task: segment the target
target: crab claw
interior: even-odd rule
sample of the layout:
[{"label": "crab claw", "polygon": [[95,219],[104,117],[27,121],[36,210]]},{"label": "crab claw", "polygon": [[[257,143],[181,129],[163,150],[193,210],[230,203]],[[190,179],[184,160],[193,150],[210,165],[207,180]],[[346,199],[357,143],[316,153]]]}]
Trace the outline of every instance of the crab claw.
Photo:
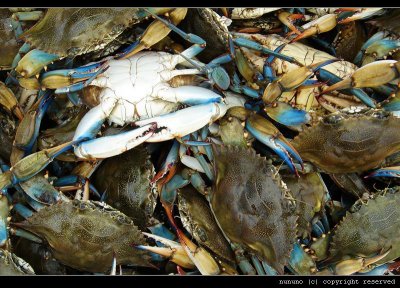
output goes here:
[{"label": "crab claw", "polygon": [[268,85],[263,94],[263,99],[264,103],[268,104],[272,103],[284,92],[293,90],[304,84],[312,75],[323,67],[332,63],[339,61],[340,60],[335,58],[323,61],[307,66],[300,67],[286,73],[279,78]]},{"label": "crab claw", "polygon": [[400,178],[400,166],[395,166],[391,167],[388,167],[379,169],[371,173],[364,177],[364,178],[377,177],[391,177]]},{"label": "crab claw", "polygon": [[25,78],[28,78],[32,76],[36,75],[47,65],[61,58],[55,54],[50,54],[37,49],[34,49],[27,53],[18,63],[15,69],[19,74]]},{"label": "crab claw", "polygon": [[149,251],[167,258],[171,261],[182,267],[189,269],[194,269],[195,265],[189,257],[184,249],[179,243],[169,239],[149,233],[143,232],[143,234],[166,246],[167,247],[159,247],[142,245],[136,246],[136,248]]},{"label": "crab claw", "polygon": [[330,31],[331,30],[335,28],[337,24],[337,15],[335,14],[327,14],[302,26],[302,28],[305,30],[290,42],[295,42],[301,39],[309,37],[314,35],[319,34]]},{"label": "crab claw", "polygon": [[11,113],[15,113],[14,114],[21,122],[22,118],[23,120],[24,114],[22,110],[19,105],[18,101],[15,96],[13,92],[2,82],[0,82],[0,105],[4,107],[8,111]]},{"label": "crab claw", "polygon": [[296,27],[293,23],[294,20],[300,19],[304,18],[304,15],[300,14],[290,14],[290,13],[286,11],[283,11],[278,13],[278,19],[286,26],[292,31],[297,34],[301,34],[301,33]]},{"label": "crab claw", "polygon": [[120,133],[115,135],[105,136],[98,138],[82,142],[75,147],[74,151],[76,156],[82,159],[99,159],[106,158],[118,155],[139,145],[149,139],[154,133],[157,127],[156,123],[151,123],[129,131]]},{"label": "crab claw", "polygon": [[220,273],[220,270],[218,265],[215,261],[213,257],[203,248],[194,244],[183,232],[178,229],[176,231],[181,244],[189,257],[193,262],[202,275],[216,275]]},{"label": "crab claw", "polygon": [[351,16],[339,21],[338,24],[345,24],[354,21],[368,18],[369,17],[382,14],[384,12],[383,8],[356,8],[340,8],[342,9],[338,9],[334,12],[337,12],[356,11],[356,13]]},{"label": "crab claw", "polygon": [[367,47],[365,51],[365,56],[361,66],[363,66],[377,60],[378,59],[386,59],[387,55],[391,55],[395,52],[400,49],[400,41],[398,40],[386,39],[382,39],[373,43]]},{"label": "crab claw", "polygon": [[146,142],[160,142],[184,136],[194,132],[224,116],[227,110],[227,106],[223,103],[210,103],[208,104],[196,105],[168,114],[135,122],[136,125],[142,126],[151,123],[156,123],[158,132],[154,133]]},{"label": "crab claw", "polygon": [[383,254],[382,252],[378,255],[367,258],[351,259],[350,259],[342,261],[337,264],[336,265],[334,270],[336,275],[351,275],[355,273],[369,268],[375,263],[386,257],[391,251],[391,248]]},{"label": "crab claw", "polygon": [[303,162],[300,156],[295,149],[283,136],[279,131],[271,122],[259,115],[254,114],[248,118],[246,122],[246,129],[258,140],[269,147],[283,159],[294,173],[299,176],[298,172],[293,163],[292,156],[301,164],[302,169],[304,169]]},{"label": "crab claw", "polygon": [[327,93],[336,90],[346,89],[353,88],[374,87],[382,85],[392,81],[399,77],[400,69],[400,62],[393,60],[383,60],[381,61],[376,61],[368,64],[358,69],[349,77],[333,85],[321,92],[321,94]]},{"label": "crab claw", "polygon": [[76,142],[72,141],[49,149],[47,149],[31,154],[17,162],[10,170],[0,175],[0,190],[12,184],[16,184],[27,180],[31,178],[37,174],[41,171],[55,158],[59,155],[72,148],[72,147]]},{"label": "crab claw", "polygon": [[311,117],[306,111],[293,108],[292,106],[286,103],[280,102],[276,102],[269,106],[264,109],[268,116],[277,122],[289,127],[298,128],[302,125],[311,121]]}]

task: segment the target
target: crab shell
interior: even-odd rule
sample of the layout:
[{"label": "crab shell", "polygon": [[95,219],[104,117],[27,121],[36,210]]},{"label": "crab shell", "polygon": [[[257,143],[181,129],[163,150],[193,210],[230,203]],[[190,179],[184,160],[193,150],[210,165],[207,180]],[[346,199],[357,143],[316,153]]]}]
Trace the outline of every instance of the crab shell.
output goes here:
[{"label": "crab shell", "polygon": [[49,8],[44,18],[33,27],[20,36],[33,46],[45,52],[59,55],[61,57],[74,56],[102,49],[124,31],[128,27],[142,20],[146,16],[142,13],[140,8]]},{"label": "crab shell", "polygon": [[141,229],[145,229],[149,220],[153,213],[156,205],[157,192],[153,184],[151,186],[151,180],[155,175],[154,167],[150,160],[150,156],[144,147],[136,147],[123,154],[105,160],[96,172],[93,178],[93,182],[96,188],[107,193],[106,203],[119,210],[123,213],[132,218],[135,224]]},{"label": "crab shell", "polygon": [[227,265],[234,270],[235,264],[235,260],[233,252],[228,241],[225,239],[223,234],[217,224],[207,201],[204,197],[191,186],[187,186],[180,189],[178,193],[179,212],[182,223],[187,231],[193,236],[200,245],[210,250],[217,255],[218,259],[223,261]]},{"label": "crab shell", "polygon": [[365,113],[359,114],[334,113],[327,116],[317,124],[306,129],[293,140],[292,144],[301,156],[303,160],[309,161],[327,173],[344,173],[363,172],[378,167],[384,160],[388,156],[400,149],[400,135],[398,132],[400,128],[400,119],[390,115],[390,113],[379,110],[371,110]]},{"label": "crab shell", "polygon": [[283,266],[287,264],[296,236],[296,220],[295,207],[288,198],[291,198],[290,191],[286,188],[275,168],[263,158],[256,154],[253,149],[235,147],[213,146],[215,163],[216,179],[211,198],[211,205],[217,221],[227,237],[233,242],[240,244],[247,250],[256,254],[264,259],[281,274],[283,274]]},{"label": "crab shell", "polygon": [[400,197],[400,193],[387,193],[384,195],[379,195],[374,199],[368,200],[367,204],[362,204],[358,211],[351,213],[348,212],[340,224],[336,227],[334,236],[331,244],[330,253],[335,258],[339,256],[367,257],[387,251],[391,248],[389,254],[374,264],[379,265],[395,259],[400,256]]},{"label": "crab shell", "polygon": [[54,257],[65,265],[81,270],[92,272],[105,272],[110,269],[113,259],[114,254],[118,263],[122,265],[127,264],[151,267],[150,258],[147,252],[136,249],[134,245],[146,244],[144,237],[140,230],[136,227],[131,219],[117,210],[103,203],[91,201],[72,200],[74,201],[63,201],[53,205],[45,207],[23,222],[14,224],[15,225],[31,232],[46,240],[51,248]]}]

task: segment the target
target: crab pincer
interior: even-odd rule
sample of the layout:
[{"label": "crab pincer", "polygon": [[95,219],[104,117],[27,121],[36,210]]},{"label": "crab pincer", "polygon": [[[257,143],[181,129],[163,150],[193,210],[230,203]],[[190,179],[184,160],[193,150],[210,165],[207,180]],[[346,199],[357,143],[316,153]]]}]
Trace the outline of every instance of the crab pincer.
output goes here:
[{"label": "crab pincer", "polygon": [[304,169],[302,160],[300,156],[294,147],[290,143],[279,131],[273,124],[263,117],[257,114],[254,114],[247,119],[246,124],[246,129],[258,140],[269,147],[283,159],[294,173],[298,176],[298,172],[293,163],[292,156],[301,164],[302,169]]}]

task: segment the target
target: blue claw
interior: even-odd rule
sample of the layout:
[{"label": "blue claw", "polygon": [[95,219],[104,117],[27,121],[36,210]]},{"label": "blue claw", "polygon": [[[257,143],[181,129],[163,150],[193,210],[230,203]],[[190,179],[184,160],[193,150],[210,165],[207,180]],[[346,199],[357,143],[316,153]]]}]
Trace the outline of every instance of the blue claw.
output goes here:
[{"label": "blue claw", "polygon": [[364,177],[364,178],[377,177],[385,177],[400,178],[400,166],[395,166],[391,167],[388,167],[379,169],[375,171]]},{"label": "blue claw", "polygon": [[311,119],[311,117],[306,111],[293,108],[292,106],[286,103],[277,102],[270,106],[265,108],[265,112],[274,120],[286,126],[299,126],[308,123]]},{"label": "blue claw", "polygon": [[19,203],[16,203],[14,206],[15,211],[24,218],[26,219],[31,217],[33,214],[33,212],[29,209],[23,205]]},{"label": "blue claw", "polygon": [[302,160],[300,156],[292,145],[288,142],[274,125],[266,119],[259,115],[255,114],[247,119],[246,124],[246,130],[250,132],[255,138],[264,144],[269,147],[288,165],[292,172],[299,176],[291,157],[293,157],[300,162],[302,169],[304,169]]}]

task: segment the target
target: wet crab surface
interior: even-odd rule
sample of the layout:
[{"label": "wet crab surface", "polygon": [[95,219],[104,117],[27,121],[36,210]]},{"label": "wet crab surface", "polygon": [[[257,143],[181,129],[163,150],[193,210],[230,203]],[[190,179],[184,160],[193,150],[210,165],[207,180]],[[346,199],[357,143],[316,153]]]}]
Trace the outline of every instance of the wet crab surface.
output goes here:
[{"label": "wet crab surface", "polygon": [[0,275],[124,274],[238,275],[397,275],[400,261],[399,209],[400,145],[400,66],[399,9],[377,8],[175,8],[0,8],[0,187]]}]

